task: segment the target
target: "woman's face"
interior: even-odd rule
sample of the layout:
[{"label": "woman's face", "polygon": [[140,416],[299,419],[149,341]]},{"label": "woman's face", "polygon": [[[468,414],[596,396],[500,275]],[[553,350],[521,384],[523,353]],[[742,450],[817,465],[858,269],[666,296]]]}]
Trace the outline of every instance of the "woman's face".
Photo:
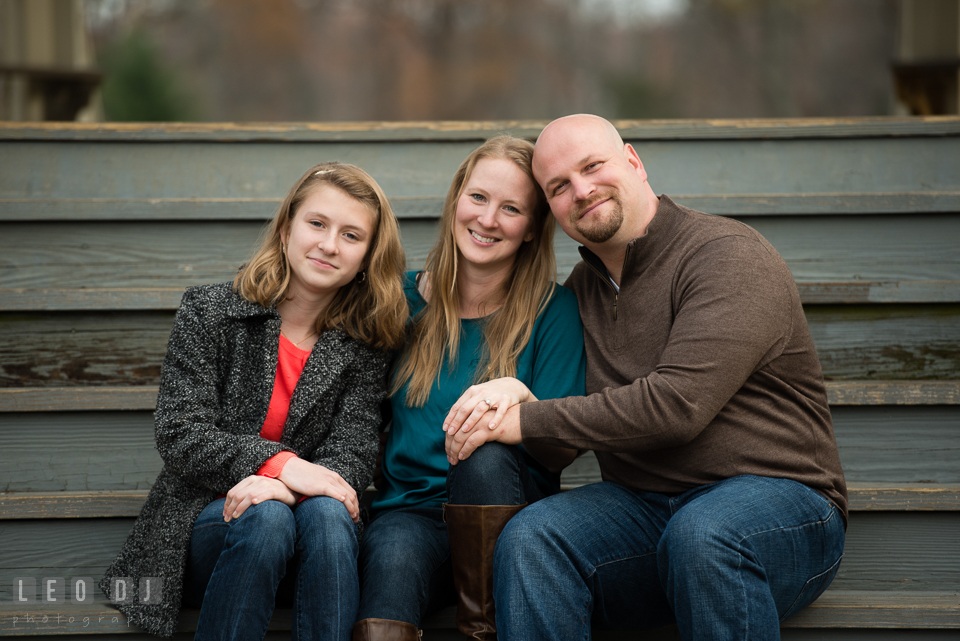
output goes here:
[{"label": "woman's face", "polygon": [[301,289],[316,294],[332,293],[352,280],[365,267],[365,258],[374,233],[374,214],[367,206],[335,187],[319,186],[299,206],[282,237],[291,269],[291,290],[295,292]]},{"label": "woman's face", "polygon": [[521,245],[533,239],[533,217],[536,204],[536,192],[532,180],[512,161],[499,158],[484,158],[477,162],[466,182],[457,203],[454,225],[454,236],[462,257],[467,263],[487,269],[503,268],[512,264]]}]

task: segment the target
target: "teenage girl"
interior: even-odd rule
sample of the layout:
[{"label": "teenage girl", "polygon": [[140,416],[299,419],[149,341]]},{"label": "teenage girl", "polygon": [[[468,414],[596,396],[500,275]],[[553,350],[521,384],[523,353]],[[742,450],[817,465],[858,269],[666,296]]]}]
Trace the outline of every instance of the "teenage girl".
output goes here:
[{"label": "teenage girl", "polygon": [[[155,420],[156,443],[164,464],[128,540],[100,585],[109,598],[120,602],[117,580],[127,579],[126,600],[117,604],[132,622],[155,634],[173,634],[181,603],[200,608],[196,639],[263,639],[279,592],[293,599],[293,639],[349,639],[358,607],[358,494],[369,484],[377,452],[377,433],[391,352],[402,344],[407,313],[401,283],[404,260],[396,220],[382,190],[366,172],[350,164],[326,163],[311,168],[295,183],[281,205],[260,248],[232,282],[189,288],[177,313],[163,366]],[[151,598],[138,586],[143,577],[160,578],[161,594]]]}]

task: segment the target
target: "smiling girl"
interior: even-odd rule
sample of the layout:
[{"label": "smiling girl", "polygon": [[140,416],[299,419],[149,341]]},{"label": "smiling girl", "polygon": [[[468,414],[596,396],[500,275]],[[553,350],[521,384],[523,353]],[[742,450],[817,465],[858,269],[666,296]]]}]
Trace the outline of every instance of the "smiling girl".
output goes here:
[{"label": "smiling girl", "polygon": [[173,634],[181,602],[200,608],[196,639],[263,639],[279,593],[293,600],[293,639],[349,639],[358,605],[358,494],[369,484],[377,451],[377,432],[391,351],[401,346],[407,312],[400,283],[404,261],[396,220],[382,190],[366,172],[350,164],[325,163],[312,168],[295,183],[281,205],[260,249],[232,282],[189,288],[177,313],[162,370],[155,422],[156,443],[164,464],[128,540],[100,584],[108,597],[115,597],[113,579],[161,577],[164,597],[160,603],[141,603],[135,591],[119,608],[135,623],[153,634]]},{"label": "smiling girl", "polygon": [[480,447],[470,458],[451,467],[445,454],[443,424],[450,408],[471,384],[504,377],[519,379],[535,398],[552,398],[582,393],[584,386],[583,338],[576,300],[570,291],[555,285],[555,265],[552,245],[554,222],[531,172],[533,145],[517,138],[499,137],[487,141],[462,163],[448,192],[440,224],[439,237],[423,272],[406,274],[405,291],[412,319],[407,342],[394,375],[391,402],[393,420],[382,461],[382,481],[372,505],[375,516],[365,535],[361,551],[361,608],[353,639],[416,639],[419,623],[427,613],[459,599],[457,626],[474,639],[495,638],[491,561],[495,542],[506,521],[525,505],[559,490],[559,469],[572,458],[569,451],[540,450],[535,457],[521,447],[491,442]]}]

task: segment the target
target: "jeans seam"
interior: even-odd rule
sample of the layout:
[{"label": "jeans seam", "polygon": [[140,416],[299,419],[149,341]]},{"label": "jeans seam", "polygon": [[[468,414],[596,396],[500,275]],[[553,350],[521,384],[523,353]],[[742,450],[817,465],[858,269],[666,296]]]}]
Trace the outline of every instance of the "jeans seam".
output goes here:
[{"label": "jeans seam", "polygon": [[795,598],[788,608],[785,609],[785,616],[778,619],[781,623],[788,618],[793,615],[793,609],[800,600],[801,596],[805,593],[807,586],[816,580],[819,580],[826,575],[836,570],[844,557],[844,553],[841,553],[839,558],[827,569],[811,577],[805,582],[798,592]]},{"label": "jeans seam", "polygon": [[813,525],[823,525],[830,522],[835,516],[837,512],[837,508],[830,503],[830,513],[827,517],[783,527],[776,527],[760,531],[745,535],[737,542],[739,546],[743,541],[762,534],[768,534],[774,532],[784,532],[792,530],[796,530]]},{"label": "jeans seam", "polygon": [[[743,536],[737,543],[739,558],[737,573],[741,587],[741,594],[746,594],[746,589],[743,583],[742,561],[744,557],[743,550],[743,542],[755,536],[777,532],[784,532],[792,530],[798,530],[812,525],[823,526],[833,520],[839,511],[832,503],[828,501],[830,512],[828,516],[816,520],[785,527],[772,528]],[[784,612],[790,613],[804,592],[808,584],[815,579],[828,573],[838,566],[843,557],[842,551],[840,557],[826,570],[806,580],[789,607]],[[750,616],[743,618],[749,626]],[[778,622],[783,622],[783,618],[778,617]]]},{"label": "jeans seam", "polygon": [[592,577],[596,573],[597,569],[605,566],[630,560],[644,558],[642,557],[656,556],[657,552],[655,550],[650,552],[628,556],[624,556],[614,559],[607,560],[600,563],[592,564],[593,570],[590,576]]}]

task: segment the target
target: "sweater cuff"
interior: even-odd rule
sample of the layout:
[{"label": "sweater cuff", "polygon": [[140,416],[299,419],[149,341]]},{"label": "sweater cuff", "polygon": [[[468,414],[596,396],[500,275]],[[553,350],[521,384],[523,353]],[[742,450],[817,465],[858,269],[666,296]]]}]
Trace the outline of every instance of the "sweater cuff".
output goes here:
[{"label": "sweater cuff", "polygon": [[552,398],[542,401],[520,404],[519,414],[521,438],[523,442],[537,440],[541,438],[555,436],[550,433],[549,426],[554,422],[548,419],[552,411]]},{"label": "sweater cuff", "polygon": [[296,454],[289,451],[282,451],[266,460],[257,471],[256,475],[264,476],[270,478],[278,478],[284,466],[291,458],[296,458]]}]

